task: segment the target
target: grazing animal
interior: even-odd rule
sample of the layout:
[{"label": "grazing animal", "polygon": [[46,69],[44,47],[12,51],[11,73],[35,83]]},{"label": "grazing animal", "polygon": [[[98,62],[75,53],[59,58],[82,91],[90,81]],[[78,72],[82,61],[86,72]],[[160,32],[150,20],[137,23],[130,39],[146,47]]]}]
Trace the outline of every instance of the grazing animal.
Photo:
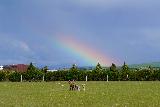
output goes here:
[{"label": "grazing animal", "polygon": [[83,91],[85,91],[85,84],[82,84]]},{"label": "grazing animal", "polygon": [[69,90],[73,90],[71,91],[76,90],[80,91],[80,86],[76,85],[74,81],[70,81],[70,79],[68,82],[70,86],[69,89]]},{"label": "grazing animal", "polygon": [[78,86],[78,91],[80,91],[80,86]]},{"label": "grazing animal", "polygon": [[80,90],[80,86],[76,85],[75,86],[75,90],[81,91]]},{"label": "grazing animal", "polygon": [[70,90],[74,90],[75,88],[74,82],[73,82],[69,80],[68,82],[70,86],[69,89]]}]

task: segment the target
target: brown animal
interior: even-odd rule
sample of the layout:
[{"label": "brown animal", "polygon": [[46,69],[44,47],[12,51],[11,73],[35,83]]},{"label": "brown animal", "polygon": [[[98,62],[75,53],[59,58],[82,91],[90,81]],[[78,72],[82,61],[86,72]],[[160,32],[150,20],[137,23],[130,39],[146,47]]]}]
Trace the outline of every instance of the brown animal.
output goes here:
[{"label": "brown animal", "polygon": [[70,90],[74,90],[74,86],[75,87],[73,82],[69,80],[69,82],[68,82],[70,86],[69,89]]},{"label": "brown animal", "polygon": [[69,82],[68,82],[70,86],[69,89],[69,90],[73,90],[71,91],[76,90],[80,91],[80,86],[76,85],[74,81],[70,81],[69,79]]}]

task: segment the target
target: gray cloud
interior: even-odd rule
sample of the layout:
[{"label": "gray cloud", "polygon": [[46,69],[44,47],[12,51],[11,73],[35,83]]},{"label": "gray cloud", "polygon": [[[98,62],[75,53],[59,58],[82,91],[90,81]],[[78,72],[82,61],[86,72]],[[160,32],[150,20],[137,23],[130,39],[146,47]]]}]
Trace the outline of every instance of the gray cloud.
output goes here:
[{"label": "gray cloud", "polygon": [[159,42],[160,38],[159,39],[160,17],[159,13],[160,7],[160,1],[156,0],[100,0],[62,0],[64,1],[56,0],[27,0],[18,1],[16,0],[11,3],[7,2],[1,3],[0,1],[0,13],[3,15],[0,18],[0,27],[1,39],[0,46],[4,52],[1,51],[1,60],[5,59],[9,61],[15,60],[13,61],[34,60],[41,63],[63,63],[72,62],[77,59],[75,55],[69,53],[64,49],[55,45],[54,41],[56,34],[72,35],[80,41],[88,44],[95,47],[95,49],[102,51],[104,54],[109,55],[121,60],[121,61],[126,60],[130,63],[136,63],[142,61],[148,61],[157,59],[160,59],[160,57],[154,57],[160,53],[159,46],[160,46]]},{"label": "gray cloud", "polygon": [[105,9],[120,7],[124,6],[125,7],[135,7],[136,5],[136,8],[141,8],[139,7],[143,8],[152,7],[154,5],[158,6],[158,5],[160,2],[159,0],[153,0],[155,1],[151,0],[139,0],[141,1],[135,0],[75,0],[77,1],[73,0],[69,0],[76,4],[81,6],[88,7],[98,8]]}]

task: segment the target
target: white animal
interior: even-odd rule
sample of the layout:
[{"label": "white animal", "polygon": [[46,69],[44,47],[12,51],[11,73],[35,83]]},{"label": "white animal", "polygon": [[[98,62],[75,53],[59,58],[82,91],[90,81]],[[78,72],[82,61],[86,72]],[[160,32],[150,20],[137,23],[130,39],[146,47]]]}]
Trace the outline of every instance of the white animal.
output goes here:
[{"label": "white animal", "polygon": [[83,91],[85,91],[85,84],[82,84]]},{"label": "white animal", "polygon": [[77,86],[77,90],[80,91],[80,86]]}]

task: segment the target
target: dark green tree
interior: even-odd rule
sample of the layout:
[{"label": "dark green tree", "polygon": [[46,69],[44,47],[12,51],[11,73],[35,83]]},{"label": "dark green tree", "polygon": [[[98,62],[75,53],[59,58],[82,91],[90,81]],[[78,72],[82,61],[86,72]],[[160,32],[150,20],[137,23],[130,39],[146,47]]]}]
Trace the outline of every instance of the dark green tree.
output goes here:
[{"label": "dark green tree", "polygon": [[28,67],[27,72],[33,72],[37,70],[37,69],[32,63],[32,61]]},{"label": "dark green tree", "polygon": [[119,73],[115,64],[113,62],[110,68],[111,76],[112,81],[113,80],[117,80],[116,81],[120,80],[120,78]]},{"label": "dark green tree", "polygon": [[123,67],[122,65],[122,69],[121,76],[122,80],[128,80],[129,69],[128,65],[124,62]]},{"label": "dark green tree", "polygon": [[49,66],[46,66],[42,68],[42,71],[45,75],[47,73],[48,67]]},{"label": "dark green tree", "polygon": [[70,69],[71,72],[77,72],[78,70],[76,63],[75,65],[74,63]]},{"label": "dark green tree", "polygon": [[78,78],[78,69],[76,64],[73,64],[69,71],[69,73],[67,74],[70,79],[73,80],[71,79],[77,80]]},{"label": "dark green tree", "polygon": [[30,64],[28,67],[25,77],[27,80],[35,81],[40,80],[42,80],[43,76],[43,72],[37,68],[31,63]]},{"label": "dark green tree", "polygon": [[95,71],[98,72],[102,71],[102,67],[99,62],[96,66]]},{"label": "dark green tree", "polygon": [[103,69],[100,63],[98,63],[92,73],[92,80],[97,81],[102,79],[100,78],[103,72],[102,73]]},{"label": "dark green tree", "polygon": [[113,62],[110,68],[110,72],[111,71],[115,72],[117,69],[116,70],[116,66]]},{"label": "dark green tree", "polygon": [[122,67],[122,71],[128,71],[129,69],[128,65],[124,62],[123,66]]}]

